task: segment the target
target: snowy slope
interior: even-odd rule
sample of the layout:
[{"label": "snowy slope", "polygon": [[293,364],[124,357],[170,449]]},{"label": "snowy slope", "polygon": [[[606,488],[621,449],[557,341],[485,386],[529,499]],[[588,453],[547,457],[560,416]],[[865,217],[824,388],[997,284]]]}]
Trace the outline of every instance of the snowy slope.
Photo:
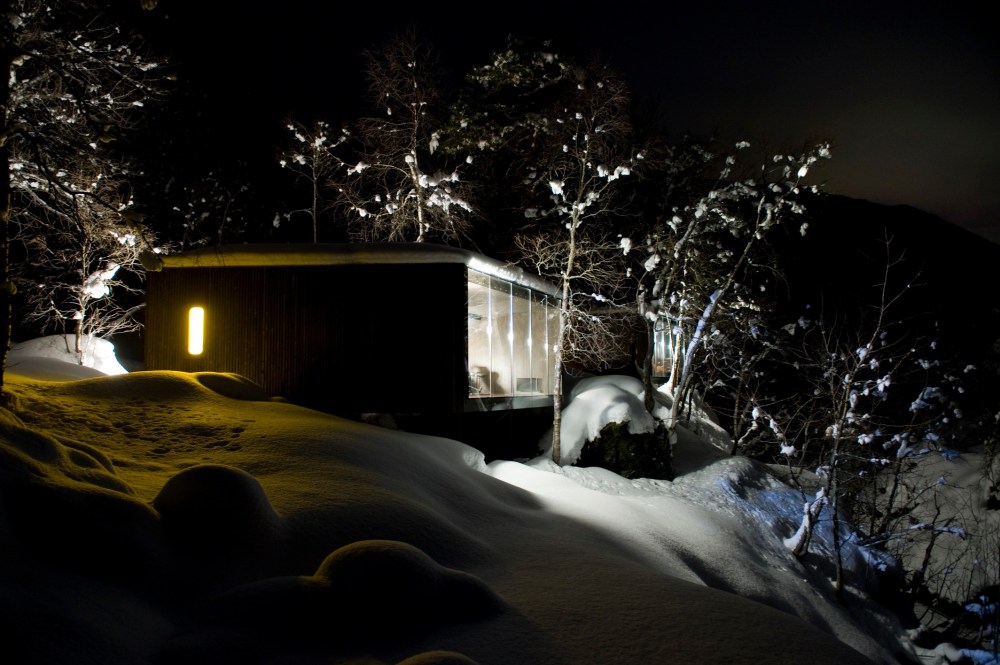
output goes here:
[{"label": "snowy slope", "polygon": [[647,480],[628,481],[603,470],[557,467],[546,460],[484,464],[480,453],[458,442],[387,430],[268,400],[257,387],[233,375],[144,372],[71,381],[36,381],[27,362],[5,375],[13,409],[0,412],[0,503],[2,642],[17,663],[494,663],[892,663],[891,620],[861,626],[782,545],[800,509],[800,499],[747,460],[722,459],[670,482]]}]

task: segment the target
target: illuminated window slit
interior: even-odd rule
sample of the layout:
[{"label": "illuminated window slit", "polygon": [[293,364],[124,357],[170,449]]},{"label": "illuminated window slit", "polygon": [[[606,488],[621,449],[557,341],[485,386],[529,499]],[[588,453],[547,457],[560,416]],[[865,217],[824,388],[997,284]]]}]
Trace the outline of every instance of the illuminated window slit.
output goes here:
[{"label": "illuminated window slit", "polygon": [[204,349],[204,334],[205,312],[203,307],[193,307],[189,309],[188,324],[188,352],[192,355],[200,355]]}]

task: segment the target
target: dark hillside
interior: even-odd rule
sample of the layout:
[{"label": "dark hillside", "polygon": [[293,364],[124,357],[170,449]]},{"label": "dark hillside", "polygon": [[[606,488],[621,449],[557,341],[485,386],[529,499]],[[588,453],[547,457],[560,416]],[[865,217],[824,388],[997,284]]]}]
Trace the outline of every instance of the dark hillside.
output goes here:
[{"label": "dark hillside", "polygon": [[805,199],[809,224],[806,235],[782,238],[778,248],[786,264],[792,312],[809,304],[847,317],[869,304],[877,303],[889,256],[899,262],[890,270],[889,295],[907,291],[894,311],[894,318],[907,320],[929,332],[936,324],[940,326],[940,340],[951,348],[979,356],[990,352],[1000,333],[1000,246],[942,219],[908,206],[887,206],[841,196],[825,195]]},{"label": "dark hillside", "polygon": [[[878,304],[886,272],[887,252],[897,262],[889,273],[888,296],[900,295],[888,313],[894,341],[904,336],[906,343],[922,350],[934,341],[933,357],[944,362],[959,379],[965,392],[962,401],[966,415],[987,426],[996,414],[1000,393],[1000,246],[935,216],[908,206],[887,206],[841,196],[819,195],[804,200],[810,225],[804,237],[796,229],[778,240],[777,247],[787,274],[787,298],[778,315],[785,321],[794,321],[801,315],[837,323],[847,332]],[[962,371],[971,364],[976,371]]]}]

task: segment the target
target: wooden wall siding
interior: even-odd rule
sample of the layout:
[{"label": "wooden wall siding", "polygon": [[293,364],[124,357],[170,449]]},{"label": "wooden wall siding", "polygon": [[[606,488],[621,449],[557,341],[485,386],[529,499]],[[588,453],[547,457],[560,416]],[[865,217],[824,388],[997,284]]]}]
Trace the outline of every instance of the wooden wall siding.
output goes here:
[{"label": "wooden wall siding", "polygon": [[[249,377],[270,392],[306,406],[339,413],[377,412],[460,413],[467,390],[465,363],[466,289],[465,266],[460,264],[414,264],[289,267],[213,268],[172,268],[148,275],[145,348],[146,369],[233,372]],[[200,304],[206,308],[205,350],[199,357],[187,354],[187,317],[189,308]]]}]

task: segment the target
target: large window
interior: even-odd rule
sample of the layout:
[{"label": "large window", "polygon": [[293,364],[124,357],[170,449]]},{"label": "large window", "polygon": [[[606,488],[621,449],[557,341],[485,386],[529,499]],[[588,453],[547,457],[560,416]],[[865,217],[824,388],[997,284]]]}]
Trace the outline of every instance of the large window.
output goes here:
[{"label": "large window", "polygon": [[556,340],[558,309],[550,297],[500,279],[469,269],[468,274],[468,349],[469,397],[473,400],[551,395],[553,387],[553,346]]}]

